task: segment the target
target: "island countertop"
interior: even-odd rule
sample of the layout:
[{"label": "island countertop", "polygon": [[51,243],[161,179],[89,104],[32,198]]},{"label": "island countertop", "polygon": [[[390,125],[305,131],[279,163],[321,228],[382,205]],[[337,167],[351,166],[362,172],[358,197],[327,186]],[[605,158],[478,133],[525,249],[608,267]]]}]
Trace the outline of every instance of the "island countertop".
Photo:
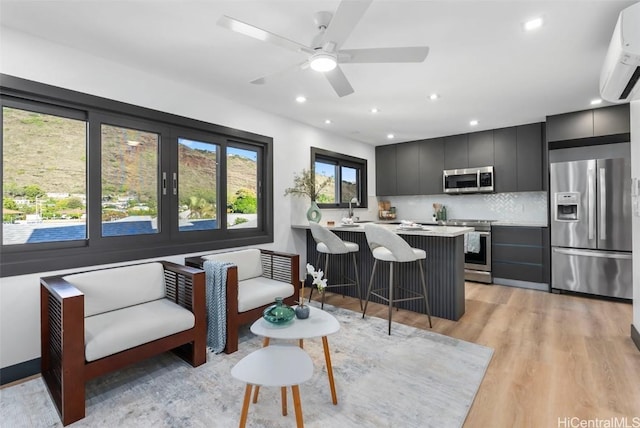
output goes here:
[{"label": "island countertop", "polygon": [[[431,236],[438,237],[456,237],[475,230],[471,227],[438,226],[436,225],[426,225],[419,228],[403,228],[395,224],[378,224],[398,234],[405,235]],[[353,225],[342,225],[338,223],[334,226],[326,226],[331,230],[335,231],[354,232],[364,232],[364,223],[357,223]],[[309,229],[309,225],[301,225],[292,225],[291,227],[295,229]]]}]

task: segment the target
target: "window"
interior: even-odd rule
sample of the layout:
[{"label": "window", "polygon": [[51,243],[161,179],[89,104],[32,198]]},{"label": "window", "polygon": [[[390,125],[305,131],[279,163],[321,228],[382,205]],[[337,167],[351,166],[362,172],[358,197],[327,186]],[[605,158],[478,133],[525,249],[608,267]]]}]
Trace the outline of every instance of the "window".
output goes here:
[{"label": "window", "polygon": [[3,225],[0,231],[3,255],[0,261],[0,275],[4,276],[46,271],[268,243],[273,241],[272,138],[71,91],[0,74],[0,100],[2,107],[2,157]]},{"label": "window", "polygon": [[102,237],[130,235],[153,234],[158,233],[158,164],[159,134],[116,126],[101,124],[101,166],[102,188],[101,201]]},{"label": "window", "polygon": [[259,180],[258,167],[258,150],[246,147],[229,146],[227,150],[227,220],[229,229],[236,229],[255,228],[259,222],[258,213]]},{"label": "window", "polygon": [[343,207],[348,207],[350,201],[354,198],[359,201],[360,207],[367,208],[367,189],[366,185],[367,173],[367,159],[362,159],[313,147],[311,147],[311,164],[313,165],[316,183],[327,183],[322,189],[317,201],[320,208]]},{"label": "window", "polygon": [[[87,128],[86,121],[76,118],[84,115],[74,112],[20,103],[3,103],[2,114],[3,129],[2,140],[3,177],[2,181],[3,197],[2,215],[3,221],[2,245],[7,246],[53,242],[85,240],[87,236],[86,217],[86,160]],[[66,114],[77,117],[65,117]]]},{"label": "window", "polygon": [[[218,171],[217,162],[220,149],[218,145],[207,142],[192,140],[184,138],[178,138],[178,164],[179,178],[177,186],[178,190],[178,227],[181,232],[191,231],[214,230],[219,228],[218,219]],[[173,183],[174,178],[170,177]]]}]

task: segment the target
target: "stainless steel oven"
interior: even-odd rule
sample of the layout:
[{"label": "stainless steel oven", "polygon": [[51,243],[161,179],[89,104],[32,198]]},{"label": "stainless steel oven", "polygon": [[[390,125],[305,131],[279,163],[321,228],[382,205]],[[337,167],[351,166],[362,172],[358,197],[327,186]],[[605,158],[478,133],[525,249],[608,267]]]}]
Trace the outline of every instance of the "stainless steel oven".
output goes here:
[{"label": "stainless steel oven", "polygon": [[479,252],[465,252],[465,280],[484,283],[492,284],[491,261],[491,220],[449,220],[446,225],[473,227],[479,235]]}]

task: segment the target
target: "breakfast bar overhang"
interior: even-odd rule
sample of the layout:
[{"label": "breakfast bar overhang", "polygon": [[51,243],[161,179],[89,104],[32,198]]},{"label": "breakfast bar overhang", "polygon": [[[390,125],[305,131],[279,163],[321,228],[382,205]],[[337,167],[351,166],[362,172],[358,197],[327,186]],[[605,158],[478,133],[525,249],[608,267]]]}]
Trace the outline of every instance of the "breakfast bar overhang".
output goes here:
[{"label": "breakfast bar overhang", "polygon": [[[464,234],[475,229],[467,227],[427,226],[418,228],[404,229],[390,223],[387,227],[400,235],[413,247],[425,250],[427,255],[425,272],[431,315],[456,321],[461,318],[465,311],[464,260]],[[361,292],[364,300],[371,276],[374,260],[368,245],[362,224],[328,227],[343,240],[359,244],[358,261],[358,269]],[[399,263],[395,269],[397,282],[402,286],[411,290],[420,291],[420,277],[418,266],[414,263]],[[325,276],[330,284],[340,284],[343,272],[348,277],[353,277],[352,261],[349,257],[334,257],[329,261],[329,268]],[[292,225],[293,229],[302,229],[306,231],[306,260],[318,269],[324,269],[324,264],[317,266],[318,253],[308,225]],[[374,288],[383,287],[388,284],[389,268],[387,263],[378,264],[378,270],[374,279]],[[422,299],[397,303],[396,307],[426,314],[426,306]],[[337,287],[330,290],[334,292],[358,298],[357,290],[353,287]],[[372,296],[370,300],[374,302],[385,303]]]}]

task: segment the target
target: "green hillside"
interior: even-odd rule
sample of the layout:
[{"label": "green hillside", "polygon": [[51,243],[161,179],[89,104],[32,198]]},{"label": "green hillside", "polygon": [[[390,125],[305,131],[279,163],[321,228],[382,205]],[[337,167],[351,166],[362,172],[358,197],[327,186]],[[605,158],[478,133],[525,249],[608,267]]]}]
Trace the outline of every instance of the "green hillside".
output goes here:
[{"label": "green hillside", "polygon": [[[84,122],[8,108],[3,108],[3,146],[4,196],[20,195],[26,186],[36,186],[46,193],[85,193],[86,159],[85,137],[87,128]],[[156,192],[159,174],[158,167],[158,146],[154,135],[137,131],[127,132],[115,127],[105,126],[102,131],[103,137],[101,171],[103,179],[103,193],[116,196],[134,192],[148,197]],[[194,194],[209,198],[215,196],[216,154],[179,145],[180,155],[180,189],[185,194]],[[231,196],[240,188],[256,189],[256,164],[253,160],[233,155],[228,157],[228,188]],[[137,145],[126,144],[126,141],[135,141]]]}]

